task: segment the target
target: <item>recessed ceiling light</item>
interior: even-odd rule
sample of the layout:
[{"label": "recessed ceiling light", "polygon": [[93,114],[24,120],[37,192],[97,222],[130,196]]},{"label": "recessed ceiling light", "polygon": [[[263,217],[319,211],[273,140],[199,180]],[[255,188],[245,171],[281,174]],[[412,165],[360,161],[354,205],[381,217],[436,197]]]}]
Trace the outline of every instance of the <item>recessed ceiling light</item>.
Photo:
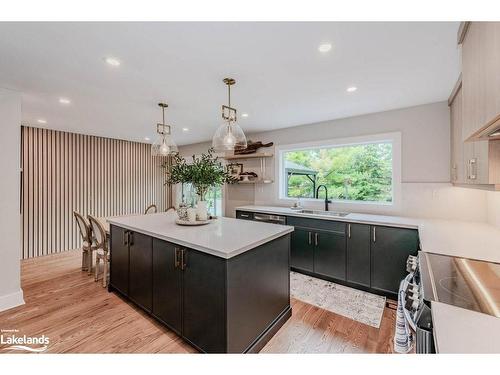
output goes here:
[{"label": "recessed ceiling light", "polygon": [[144,137],[145,142],[146,141],[150,141],[151,139],[148,137]]},{"label": "recessed ceiling light", "polygon": [[356,91],[357,89],[357,87],[353,86],[349,87],[345,90],[350,93],[351,93]]},{"label": "recessed ceiling light", "polygon": [[185,132],[189,131],[189,128],[184,127],[183,129],[182,127],[182,131]]},{"label": "recessed ceiling light", "polygon": [[71,103],[71,100],[67,98],[61,98],[63,97],[59,98],[59,103],[63,104],[67,104],[66,105]]},{"label": "recessed ceiling light", "polygon": [[48,122],[44,119],[38,119],[37,122],[41,124],[45,124]]},{"label": "recessed ceiling light", "polygon": [[332,45],[329,43],[324,43],[319,45],[318,50],[323,53],[329,52],[332,48]]},{"label": "recessed ceiling light", "polygon": [[243,118],[247,118],[249,116],[248,113],[244,113],[241,115]]},{"label": "recessed ceiling light", "polygon": [[121,64],[120,60],[116,59],[118,58],[111,57],[107,57],[105,60],[107,64],[111,65],[112,66],[120,66]]}]

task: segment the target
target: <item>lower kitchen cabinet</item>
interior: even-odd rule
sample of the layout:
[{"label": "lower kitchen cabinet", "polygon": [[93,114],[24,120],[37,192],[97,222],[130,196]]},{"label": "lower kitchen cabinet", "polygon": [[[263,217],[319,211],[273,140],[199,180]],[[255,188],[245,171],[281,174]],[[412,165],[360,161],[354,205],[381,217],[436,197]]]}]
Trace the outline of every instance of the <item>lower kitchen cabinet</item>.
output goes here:
[{"label": "lower kitchen cabinet", "polygon": [[119,227],[111,226],[110,233],[111,242],[110,246],[113,250],[110,254],[111,261],[110,262],[110,282],[113,284],[114,288],[123,294],[128,295],[129,275],[129,254],[128,235],[129,231]]},{"label": "lower kitchen cabinet", "polygon": [[156,239],[153,239],[153,301],[152,314],[167,325],[179,335],[182,331],[182,312],[181,308],[182,300],[182,272],[175,262],[179,261],[178,252],[178,247],[174,244]]},{"label": "lower kitchen cabinet", "polygon": [[314,273],[341,280],[345,280],[346,276],[346,249],[345,234],[340,232],[315,231],[313,236],[314,248]]},{"label": "lower kitchen cabinet", "polygon": [[185,268],[183,272],[183,334],[186,339],[208,352],[220,353],[225,351],[226,340],[225,335],[225,293],[226,277],[225,260],[198,251],[187,249],[184,256]]},{"label": "lower kitchen cabinet", "polygon": [[346,280],[351,283],[361,285],[370,288],[370,225],[362,224],[352,224],[348,224],[347,233],[347,265]]},{"label": "lower kitchen cabinet", "polygon": [[399,288],[400,281],[407,275],[406,262],[409,255],[417,255],[418,249],[418,234],[417,230],[391,227],[377,226],[371,226],[371,288],[380,291],[388,293],[397,293]]},{"label": "lower kitchen cabinet", "polygon": [[128,294],[130,299],[143,308],[150,312],[152,308],[152,238],[143,234],[135,232],[129,232],[129,292]]},{"label": "lower kitchen cabinet", "polygon": [[[346,284],[350,286],[383,294],[396,299],[400,282],[406,275],[406,261],[409,255],[417,255],[419,244],[417,230],[404,228],[371,225],[367,224],[349,223],[338,221],[288,216],[287,224],[295,227],[291,237],[291,268],[295,271]],[[252,215],[253,213],[245,211],[245,214]]]},{"label": "lower kitchen cabinet", "polygon": [[309,272],[313,272],[314,268],[314,248],[312,240],[313,234],[312,230],[300,228],[295,228],[294,232],[292,232],[291,241],[291,266],[296,269],[305,271]]}]

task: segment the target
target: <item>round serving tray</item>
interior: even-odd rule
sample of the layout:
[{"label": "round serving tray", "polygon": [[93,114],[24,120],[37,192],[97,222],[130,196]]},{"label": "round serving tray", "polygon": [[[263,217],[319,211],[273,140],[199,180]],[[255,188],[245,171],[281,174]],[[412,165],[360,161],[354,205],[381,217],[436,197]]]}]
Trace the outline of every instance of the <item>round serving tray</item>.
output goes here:
[{"label": "round serving tray", "polygon": [[213,221],[213,219],[205,220],[189,221],[177,219],[176,218],[175,223],[179,225],[190,226],[197,226],[204,225],[208,224]]}]

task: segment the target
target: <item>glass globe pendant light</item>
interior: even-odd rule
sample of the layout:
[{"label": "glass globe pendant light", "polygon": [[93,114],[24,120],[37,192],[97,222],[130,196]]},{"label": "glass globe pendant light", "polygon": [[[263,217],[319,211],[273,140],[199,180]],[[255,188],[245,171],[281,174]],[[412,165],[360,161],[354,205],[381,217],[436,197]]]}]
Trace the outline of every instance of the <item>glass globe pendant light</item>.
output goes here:
[{"label": "glass globe pendant light", "polygon": [[227,151],[242,150],[247,148],[247,141],[244,133],[240,126],[236,124],[237,118],[237,110],[231,107],[231,86],[235,84],[235,80],[231,78],[226,78],[222,81],[228,86],[228,105],[222,105],[222,118],[225,122],[218,127],[212,141],[213,148],[217,151]]},{"label": "glass globe pendant light", "polygon": [[168,104],[162,102],[158,104],[162,109],[162,123],[157,123],[157,136],[155,141],[151,147],[151,153],[153,157],[160,156],[168,156],[174,154],[178,151],[177,147],[173,140],[171,136],[171,126],[165,124],[165,110],[168,106]]}]

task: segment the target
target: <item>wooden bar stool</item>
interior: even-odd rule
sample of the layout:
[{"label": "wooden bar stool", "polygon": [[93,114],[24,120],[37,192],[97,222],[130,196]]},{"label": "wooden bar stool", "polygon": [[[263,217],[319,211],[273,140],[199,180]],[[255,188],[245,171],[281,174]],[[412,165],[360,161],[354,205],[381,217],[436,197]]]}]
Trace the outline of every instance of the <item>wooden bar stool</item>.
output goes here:
[{"label": "wooden bar stool", "polygon": [[101,259],[103,262],[103,287],[107,287],[108,280],[108,276],[109,260],[110,260],[109,253],[108,241],[105,230],[101,223],[97,219],[90,215],[88,216],[93,234],[94,247],[96,252],[95,276],[95,281],[97,282],[99,278],[99,266]]},{"label": "wooden bar stool", "polygon": [[157,206],[154,204],[153,204],[149,206],[145,209],[144,213],[145,215],[150,214],[157,213]]},{"label": "wooden bar stool", "polygon": [[80,233],[82,240],[82,271],[88,271],[89,276],[92,271],[92,263],[93,257],[92,253],[94,249],[92,245],[92,231],[90,226],[87,220],[81,215],[78,212],[74,211],[74,216],[77,222]]}]

